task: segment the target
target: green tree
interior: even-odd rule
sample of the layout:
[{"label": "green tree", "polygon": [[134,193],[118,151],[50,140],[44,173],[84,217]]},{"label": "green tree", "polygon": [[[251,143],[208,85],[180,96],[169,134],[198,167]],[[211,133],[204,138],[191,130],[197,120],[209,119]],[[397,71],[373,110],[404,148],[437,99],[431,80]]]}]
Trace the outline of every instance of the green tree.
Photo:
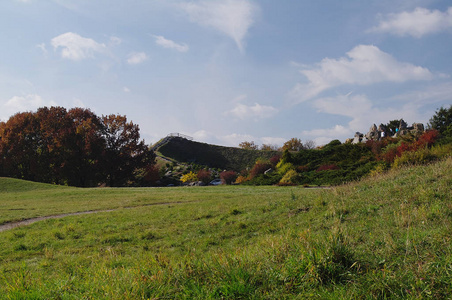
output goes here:
[{"label": "green tree", "polygon": [[444,134],[446,131],[450,130],[450,126],[452,125],[452,105],[447,109],[443,107],[442,107],[435,112],[435,113],[429,121],[429,124],[428,124],[430,128],[438,130],[440,134]]}]

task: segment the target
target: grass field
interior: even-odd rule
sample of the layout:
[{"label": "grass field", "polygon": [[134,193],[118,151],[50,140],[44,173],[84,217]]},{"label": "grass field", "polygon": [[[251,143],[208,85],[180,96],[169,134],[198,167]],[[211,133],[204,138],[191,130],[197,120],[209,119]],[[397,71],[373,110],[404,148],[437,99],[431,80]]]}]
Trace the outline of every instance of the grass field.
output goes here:
[{"label": "grass field", "polygon": [[329,189],[305,189],[301,187],[253,187],[231,186],[178,188],[84,189],[52,186],[0,178],[0,224],[35,217],[91,210],[116,209],[112,211],[47,220],[0,233],[0,299],[307,299],[419,299],[423,298],[446,299],[452,295],[452,192],[452,157],[435,164],[401,169],[356,183]]}]

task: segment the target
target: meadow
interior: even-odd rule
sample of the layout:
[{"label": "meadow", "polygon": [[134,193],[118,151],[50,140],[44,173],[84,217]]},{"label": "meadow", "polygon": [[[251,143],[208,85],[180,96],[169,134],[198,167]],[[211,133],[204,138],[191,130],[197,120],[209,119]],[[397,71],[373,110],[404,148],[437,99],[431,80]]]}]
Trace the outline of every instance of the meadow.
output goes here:
[{"label": "meadow", "polygon": [[0,299],[387,299],[445,299],[452,295],[452,192],[452,157],[429,165],[404,167],[363,179],[358,182],[327,189],[310,189],[301,187],[253,186],[182,187],[168,188],[92,188],[86,189],[40,184],[0,177],[0,224],[36,217],[94,210],[98,213],[45,220],[26,226],[0,232]]}]

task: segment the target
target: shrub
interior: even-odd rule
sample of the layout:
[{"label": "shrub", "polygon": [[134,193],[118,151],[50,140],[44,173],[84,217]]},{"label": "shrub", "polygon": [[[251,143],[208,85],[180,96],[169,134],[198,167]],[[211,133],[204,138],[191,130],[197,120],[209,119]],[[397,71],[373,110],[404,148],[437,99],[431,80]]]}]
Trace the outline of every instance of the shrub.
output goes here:
[{"label": "shrub", "polygon": [[333,164],[324,164],[326,165],[321,165],[316,171],[316,172],[325,171],[333,170],[337,170],[340,168],[337,165]]},{"label": "shrub", "polygon": [[282,185],[286,185],[295,184],[297,180],[298,176],[298,174],[295,170],[291,169],[286,173],[280,181],[279,184]]},{"label": "shrub", "polygon": [[294,165],[293,164],[288,162],[284,163],[281,161],[277,166],[278,173],[282,175],[286,174],[289,170],[291,170],[295,169]]},{"label": "shrub", "polygon": [[273,173],[259,175],[251,180],[245,182],[242,184],[251,185],[258,185],[256,186],[263,185],[271,185],[278,184],[278,183],[281,179],[282,178],[281,175],[276,172],[271,172]]},{"label": "shrub", "polygon": [[434,130],[428,130],[423,133],[419,138],[416,144],[418,148],[427,146],[428,147],[432,146],[435,143],[439,136],[439,132],[438,131],[433,129]]},{"label": "shrub", "polygon": [[145,170],[145,172],[143,180],[147,183],[151,184],[155,184],[160,178],[160,172],[159,168],[155,165],[149,165]]},{"label": "shrub", "polygon": [[245,182],[249,180],[247,177],[241,175],[239,176],[238,176],[235,182],[236,184],[240,184]]},{"label": "shrub", "polygon": [[384,164],[380,163],[379,164],[375,166],[375,168],[370,171],[369,175],[372,177],[379,175],[385,172],[387,168]]},{"label": "shrub", "polygon": [[299,166],[297,168],[298,173],[299,172],[307,172],[309,169],[307,166],[303,165]]},{"label": "shrub", "polygon": [[383,152],[382,158],[386,163],[391,164],[392,164],[395,158],[397,157],[398,152],[397,148],[400,146],[397,144],[391,144],[386,147],[384,153]]},{"label": "shrub", "polygon": [[233,171],[224,171],[220,173],[220,177],[223,183],[226,184],[232,184],[237,178],[237,173]]},{"label": "shrub", "polygon": [[211,181],[212,177],[212,172],[206,169],[200,169],[197,174],[197,176],[198,180],[203,182],[203,183],[207,184]]},{"label": "shrub", "polygon": [[272,167],[269,163],[265,163],[257,162],[253,167],[251,170],[249,175],[250,179],[251,179],[259,175],[264,174],[264,172]]},{"label": "shrub", "polygon": [[396,168],[400,167],[404,165],[419,164],[424,164],[433,161],[437,159],[437,156],[432,153],[432,151],[426,148],[425,148],[414,151],[408,151],[403,153],[400,157],[396,157],[394,161],[393,166]]},{"label": "shrub", "polygon": [[276,166],[280,160],[281,159],[281,155],[276,155],[274,156],[269,159],[270,163],[273,167],[277,167]]},{"label": "shrub", "polygon": [[190,171],[189,173],[182,175],[180,179],[183,183],[192,182],[198,181],[198,177],[197,176],[194,172]]}]

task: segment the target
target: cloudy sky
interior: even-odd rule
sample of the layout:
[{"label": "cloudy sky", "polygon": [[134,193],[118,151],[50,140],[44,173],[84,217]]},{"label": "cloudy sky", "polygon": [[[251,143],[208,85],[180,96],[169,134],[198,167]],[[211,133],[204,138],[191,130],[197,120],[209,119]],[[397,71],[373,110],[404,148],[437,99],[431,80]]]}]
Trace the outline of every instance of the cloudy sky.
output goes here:
[{"label": "cloudy sky", "polygon": [[198,141],[235,146],[244,141],[279,145],[293,137],[315,141],[319,145],[335,139],[344,140],[358,131],[366,133],[373,123],[379,124],[402,118],[409,123],[420,122],[426,124],[437,108],[452,105],[452,2],[445,0],[278,0],[128,0],[0,0],[0,120],[6,121],[11,115],[21,111],[33,111],[42,106],[87,107],[99,115],[122,114],[140,126],[143,138],[150,144],[171,133],[177,132],[192,136]]}]

